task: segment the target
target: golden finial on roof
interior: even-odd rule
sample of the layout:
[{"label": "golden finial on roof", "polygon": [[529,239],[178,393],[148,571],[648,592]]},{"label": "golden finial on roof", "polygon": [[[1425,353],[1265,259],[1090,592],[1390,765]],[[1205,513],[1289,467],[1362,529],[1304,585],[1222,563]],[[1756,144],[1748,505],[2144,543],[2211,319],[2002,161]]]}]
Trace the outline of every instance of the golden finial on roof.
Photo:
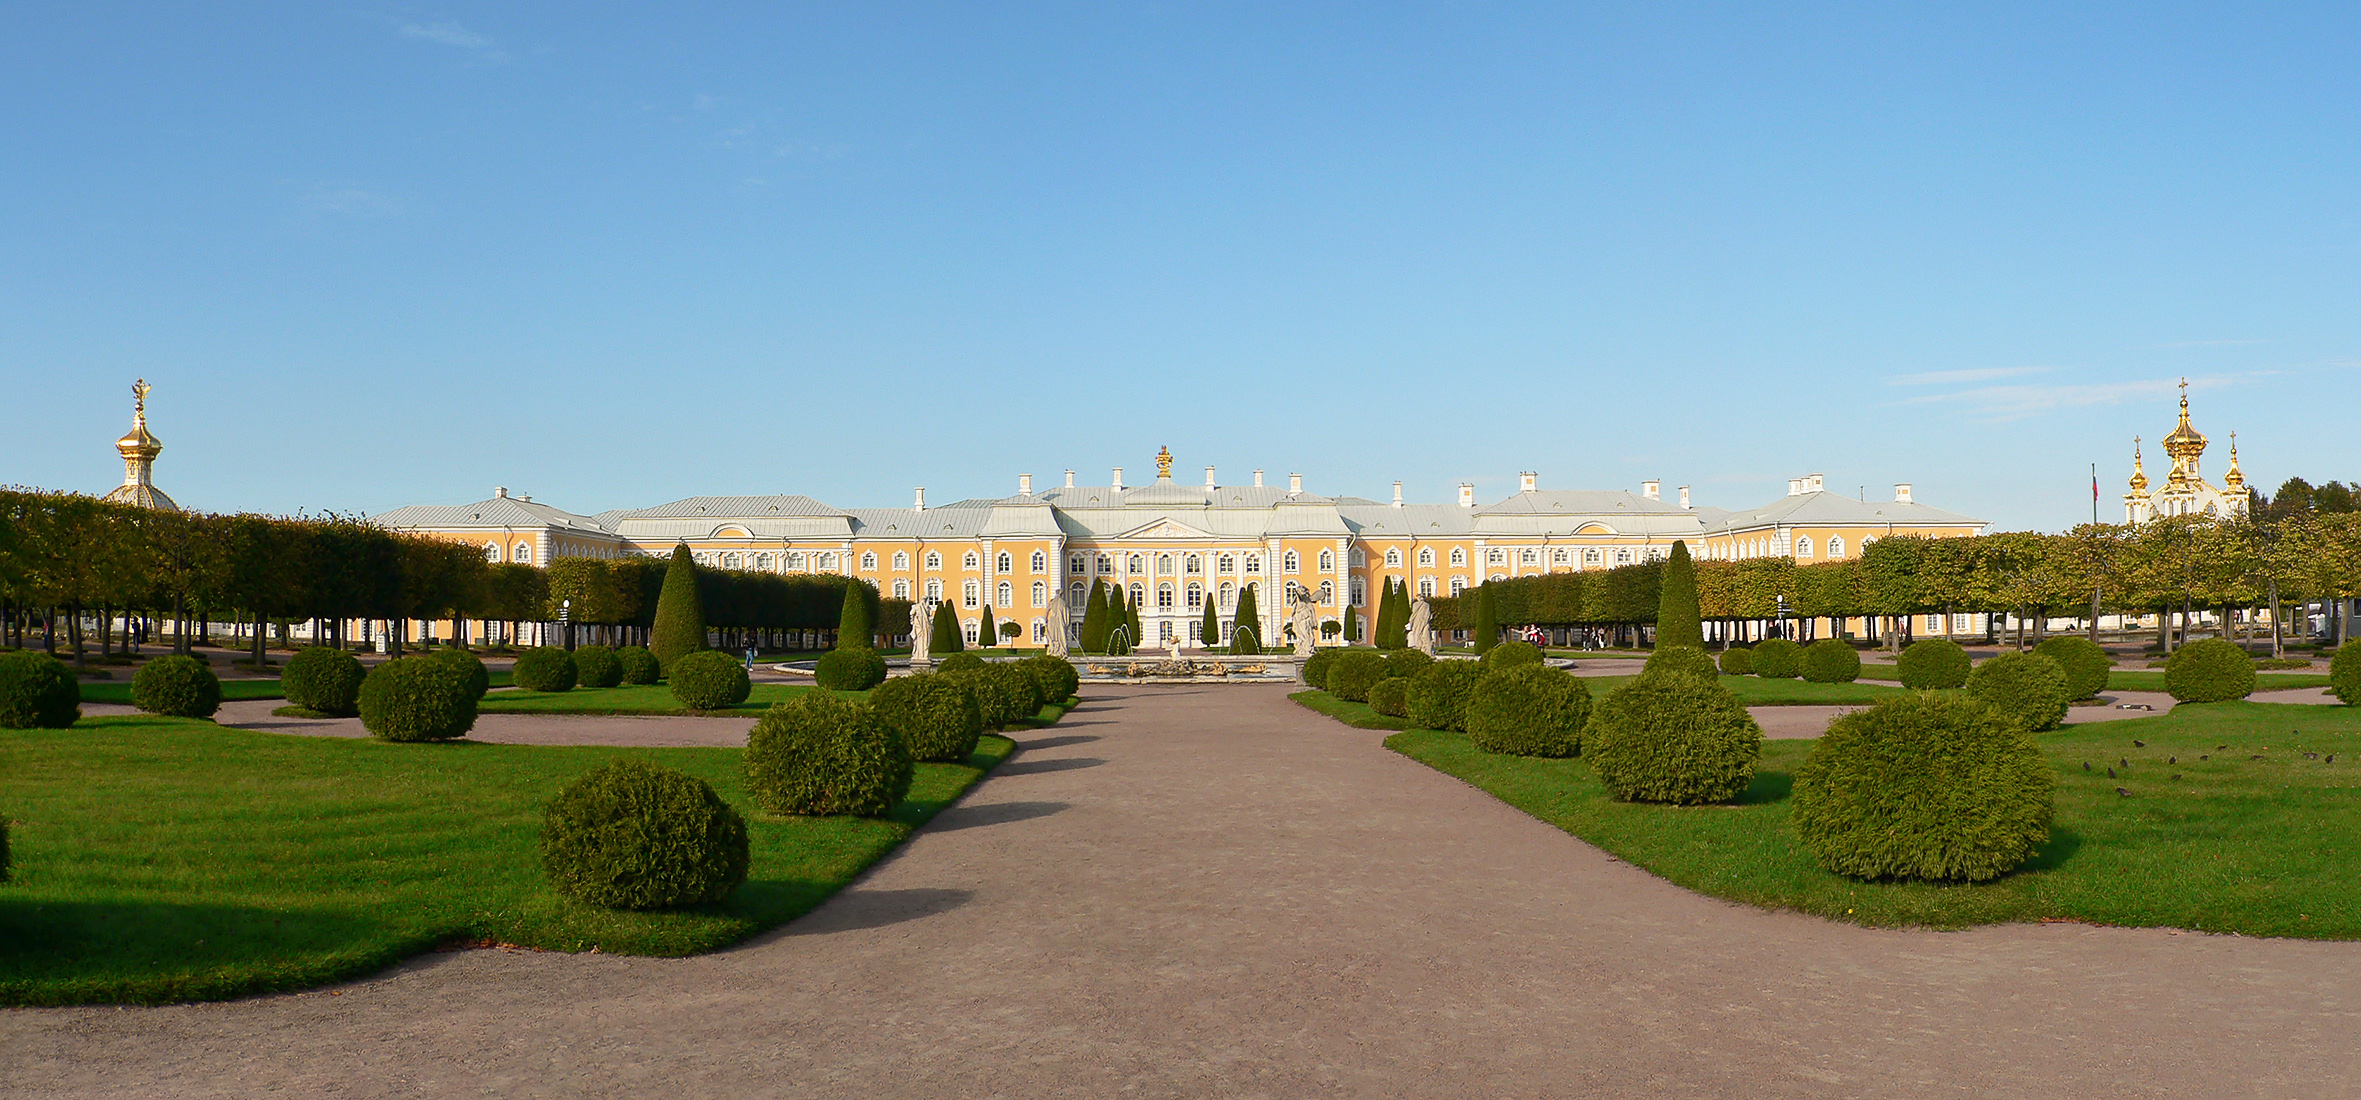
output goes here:
[{"label": "golden finial on roof", "polygon": [[1156,458],[1159,480],[1168,480],[1173,460],[1168,447],[1162,447]]},{"label": "golden finial on roof", "polygon": [[144,412],[145,398],[152,389],[142,379],[136,381],[132,389],[135,399],[135,414],[132,430],[117,442],[118,451],[127,459],[142,455],[151,460],[161,452],[161,444],[147,429]]},{"label": "golden finial on roof", "polygon": [[2233,430],[2230,434],[2230,455],[2229,466],[2224,475],[2224,485],[2226,490],[2233,493],[2239,492],[2244,489],[2243,473],[2239,467],[2236,443],[2236,434]]},{"label": "golden finial on roof", "polygon": [[2135,435],[2135,469],[2129,480],[2129,484],[2134,496],[2145,496],[2149,482],[2144,472],[2140,447],[2141,438]]},{"label": "golden finial on roof", "polygon": [[170,511],[178,508],[170,497],[154,487],[152,477],[153,464],[164,448],[146,426],[144,404],[152,388],[141,378],[134,383],[135,413],[132,429],[115,444],[125,464],[124,482],[104,498],[108,501]]}]

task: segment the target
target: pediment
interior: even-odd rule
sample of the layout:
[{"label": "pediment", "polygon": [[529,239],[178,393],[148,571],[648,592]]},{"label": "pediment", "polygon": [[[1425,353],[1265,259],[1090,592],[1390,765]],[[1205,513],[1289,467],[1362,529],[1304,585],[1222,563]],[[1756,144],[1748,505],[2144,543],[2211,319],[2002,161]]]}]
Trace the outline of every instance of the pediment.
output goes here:
[{"label": "pediment", "polygon": [[1178,540],[1209,540],[1217,537],[1206,531],[1170,518],[1162,518],[1125,532],[1117,537],[1127,539]]}]

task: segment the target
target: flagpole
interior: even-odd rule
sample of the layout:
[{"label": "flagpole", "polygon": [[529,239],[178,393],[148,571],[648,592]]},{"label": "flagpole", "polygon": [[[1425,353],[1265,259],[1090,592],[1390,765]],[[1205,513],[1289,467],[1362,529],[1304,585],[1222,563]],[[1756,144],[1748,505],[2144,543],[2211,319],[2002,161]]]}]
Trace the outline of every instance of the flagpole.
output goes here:
[{"label": "flagpole", "polygon": [[2093,502],[2093,526],[2097,525],[2099,521],[2098,513],[2099,497],[2099,490],[2095,470],[2095,463],[2091,463]]}]

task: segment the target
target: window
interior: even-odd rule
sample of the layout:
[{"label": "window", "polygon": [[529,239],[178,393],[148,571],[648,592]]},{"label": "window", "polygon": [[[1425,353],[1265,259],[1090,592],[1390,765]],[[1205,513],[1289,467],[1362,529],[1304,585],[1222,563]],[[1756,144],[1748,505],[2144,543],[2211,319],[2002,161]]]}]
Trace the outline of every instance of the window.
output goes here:
[{"label": "window", "polygon": [[1359,607],[1366,605],[1365,584],[1360,578],[1354,578],[1350,583],[1350,594],[1351,606]]},{"label": "window", "polygon": [[1135,607],[1145,606],[1146,593],[1144,583],[1134,582],[1129,587],[1129,596],[1130,606]]},{"label": "window", "polygon": [[925,568],[930,571],[942,569],[942,559],[939,553],[930,551],[926,555],[924,560]]},{"label": "window", "polygon": [[1162,575],[1171,575],[1174,571],[1174,558],[1169,554],[1162,554],[1157,557],[1157,574]]},{"label": "window", "polygon": [[[1399,567],[1402,563],[1402,558],[1398,548],[1389,548],[1386,552],[1384,562],[1386,567]],[[1431,552],[1427,552],[1426,556],[1431,558]]]},{"label": "window", "polygon": [[899,572],[908,570],[910,559],[907,552],[898,551],[892,556],[892,570]]},{"label": "window", "polygon": [[1075,573],[1085,573],[1087,569],[1087,559],[1085,555],[1075,554],[1069,557],[1069,571]]},{"label": "window", "polygon": [[1465,580],[1463,577],[1455,576],[1451,578],[1450,589],[1452,596],[1456,597],[1462,594],[1465,588]]},{"label": "window", "polygon": [[980,565],[979,555],[973,551],[967,551],[962,558],[962,570],[973,571],[979,569]]},{"label": "window", "polygon": [[1259,555],[1250,554],[1245,557],[1244,571],[1248,574],[1259,574],[1262,570],[1262,564]]},{"label": "window", "polygon": [[1219,598],[1219,606],[1223,609],[1229,609],[1235,607],[1235,595],[1236,587],[1234,583],[1224,581],[1220,586],[1218,594]]},{"label": "window", "polygon": [[1831,536],[1828,542],[1828,552],[1827,556],[1833,559],[1842,557],[1845,552],[1844,540],[1837,536]]},{"label": "window", "polygon": [[785,555],[786,567],[791,571],[802,571],[805,563],[805,555],[800,552],[791,552]]},{"label": "window", "polygon": [[497,543],[488,543],[482,548],[486,562],[498,563],[501,559],[501,549]]},{"label": "window", "polygon": [[1045,642],[1047,637],[1047,625],[1044,619],[1036,618],[1031,621],[1031,637],[1034,642],[1039,643]]},{"label": "window", "polygon": [[963,582],[962,595],[962,604],[964,608],[973,609],[978,608],[980,601],[980,584],[973,580]]},{"label": "window", "polygon": [[1799,558],[1808,558],[1813,556],[1813,544],[1811,539],[1807,537],[1797,539],[1795,546],[1795,556]]},{"label": "window", "polygon": [[1453,547],[1450,556],[1450,564],[1455,567],[1461,567],[1466,565],[1468,560],[1466,548],[1461,547]]},{"label": "window", "polygon": [[512,551],[511,562],[529,564],[533,561],[533,550],[529,543],[517,543]]},{"label": "window", "polygon": [[1156,596],[1156,606],[1159,611],[1168,612],[1174,609],[1174,588],[1170,582],[1159,583]]},{"label": "window", "polygon": [[1297,552],[1293,550],[1284,551],[1282,562],[1283,572],[1292,574],[1299,572],[1300,562]]},{"label": "window", "polygon": [[910,584],[906,579],[894,581],[892,587],[892,599],[908,599],[910,592]]},{"label": "window", "polygon": [[1495,547],[1488,550],[1488,564],[1495,565],[1505,564],[1506,558],[1504,549]]},{"label": "window", "polygon": [[1289,579],[1284,586],[1283,606],[1292,606],[1297,600],[1298,594],[1303,590],[1298,583]]},{"label": "window", "polygon": [[1432,597],[1435,591],[1434,579],[1430,577],[1421,577],[1418,581],[1417,588],[1419,596]]},{"label": "window", "polygon": [[775,559],[773,554],[765,552],[756,556],[755,561],[755,568],[765,572],[775,571]]},{"label": "window", "polygon": [[1317,595],[1318,602],[1323,605],[1334,603],[1334,587],[1333,582],[1324,580],[1320,584]]},{"label": "window", "polygon": [[962,623],[962,629],[966,643],[972,645],[976,644],[978,640],[978,628],[979,624],[977,620],[969,620]]},{"label": "window", "polygon": [[1235,572],[1235,558],[1230,554],[1225,553],[1218,556],[1217,569],[1219,573],[1228,574]]},{"label": "window", "polygon": [[1048,586],[1046,582],[1036,581],[1031,585],[1031,606],[1037,608],[1045,607],[1047,602]]},{"label": "window", "polygon": [[1112,572],[1114,567],[1111,556],[1104,554],[1097,556],[1097,571],[1103,574]]},{"label": "window", "polygon": [[1926,630],[1930,633],[1941,633],[1943,624],[1943,617],[1938,614],[1930,614],[1926,616]]},{"label": "window", "polygon": [[819,554],[818,569],[822,572],[836,572],[838,567],[838,557],[834,552]]},{"label": "window", "polygon": [[1087,589],[1083,583],[1076,581],[1069,586],[1069,612],[1086,607],[1087,595]]},{"label": "window", "polygon": [[1521,551],[1520,560],[1523,565],[1539,565],[1539,551],[1527,548]]},{"label": "window", "polygon": [[741,556],[737,553],[728,553],[723,556],[723,568],[734,570],[741,568]]},{"label": "window", "polygon": [[1601,550],[1594,548],[1583,550],[1583,560],[1585,564],[1592,565],[1600,564],[1602,560]]},{"label": "window", "polygon": [[1200,583],[1192,581],[1187,586],[1185,593],[1185,605],[1188,610],[1195,611],[1203,609],[1204,590]]},{"label": "window", "polygon": [[1007,581],[999,581],[995,590],[995,605],[1005,611],[1013,606],[1013,589],[1011,583]]},{"label": "window", "polygon": [[1034,551],[1029,560],[1030,571],[1036,573],[1043,573],[1047,571],[1047,554],[1042,551]]},{"label": "window", "polygon": [[1318,569],[1322,572],[1333,572],[1335,559],[1332,551],[1323,549],[1320,554],[1318,561]]},{"label": "window", "polygon": [[1632,551],[1627,548],[1618,548],[1615,552],[1615,562],[1619,565],[1628,564],[1632,562],[1633,558]]},{"label": "window", "polygon": [[1200,554],[1187,554],[1183,560],[1184,569],[1187,574],[1195,575],[1203,573],[1203,560]]},{"label": "window", "polygon": [[1352,567],[1358,568],[1366,566],[1366,555],[1362,548],[1356,546],[1349,552],[1349,562]]},{"label": "window", "polygon": [[1013,571],[1013,556],[1004,550],[997,555],[995,561],[995,572],[1005,573]]},{"label": "window", "polygon": [[1135,575],[1145,573],[1145,556],[1138,554],[1129,555],[1126,565],[1128,573]]},{"label": "window", "polygon": [[1199,620],[1192,619],[1188,624],[1187,636],[1190,642],[1201,642],[1202,624]]},{"label": "window", "polygon": [[1417,556],[1417,564],[1423,567],[1432,567],[1435,563],[1437,558],[1432,547],[1421,548]]},{"label": "window", "polygon": [[929,579],[925,585],[925,599],[931,605],[941,603],[943,592],[941,580]]},{"label": "window", "polygon": [[1499,573],[1493,573],[1489,579],[1493,581],[1502,581],[1506,579],[1505,574]]}]

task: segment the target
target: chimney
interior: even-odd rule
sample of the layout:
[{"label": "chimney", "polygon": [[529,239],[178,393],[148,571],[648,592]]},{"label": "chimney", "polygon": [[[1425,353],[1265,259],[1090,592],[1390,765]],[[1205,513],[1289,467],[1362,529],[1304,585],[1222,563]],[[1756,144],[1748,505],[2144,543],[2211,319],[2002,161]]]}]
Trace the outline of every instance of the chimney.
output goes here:
[{"label": "chimney", "polygon": [[1819,473],[1812,473],[1805,478],[1805,491],[1815,493],[1823,491],[1823,475]]},{"label": "chimney", "polygon": [[1398,480],[1393,483],[1392,507],[1399,508],[1403,507],[1403,482]]},{"label": "chimney", "polygon": [[1075,471],[1069,468],[1064,471],[1065,475],[1064,488],[1071,489],[1075,487]]},{"label": "chimney", "polygon": [[1205,468],[1205,488],[1209,491],[1216,489],[1217,485],[1215,473],[1216,468],[1210,465]]},{"label": "chimney", "polygon": [[1896,483],[1894,487],[1895,492],[1894,501],[1898,503],[1913,503],[1911,483]]},{"label": "chimney", "polygon": [[1472,508],[1474,502],[1473,495],[1473,483],[1459,483],[1458,490],[1459,506],[1466,508]]},{"label": "chimney", "polygon": [[508,495],[508,489],[504,486],[500,486],[495,488],[495,498],[500,499],[505,499]]},{"label": "chimney", "polygon": [[1112,489],[1119,492],[1123,489],[1122,476],[1122,467],[1113,468],[1111,485]]},{"label": "chimney", "polygon": [[1520,473],[1520,491],[1524,493],[1532,493],[1536,491],[1537,483],[1537,473],[1529,471]]},{"label": "chimney", "polygon": [[1264,471],[1260,469],[1253,470],[1253,486],[1259,488],[1264,487]]},{"label": "chimney", "polygon": [[1019,482],[1020,495],[1030,496],[1032,493],[1032,475],[1028,473],[1020,475]]},{"label": "chimney", "polygon": [[1677,488],[1678,494],[1679,506],[1683,509],[1691,509],[1690,486],[1681,486]]},{"label": "chimney", "polygon": [[1302,491],[1302,478],[1300,474],[1292,473],[1289,476],[1290,494],[1300,494]]},{"label": "chimney", "polygon": [[1644,497],[1651,500],[1656,500],[1660,499],[1661,482],[1656,480],[1651,480],[1642,482],[1642,492]]},{"label": "chimney", "polygon": [[915,501],[913,507],[914,511],[924,511],[926,508],[924,487],[917,487],[915,490]]},{"label": "chimney", "polygon": [[1788,496],[1799,495],[1803,492],[1802,487],[1803,483],[1802,479],[1789,479],[1788,484]]}]

